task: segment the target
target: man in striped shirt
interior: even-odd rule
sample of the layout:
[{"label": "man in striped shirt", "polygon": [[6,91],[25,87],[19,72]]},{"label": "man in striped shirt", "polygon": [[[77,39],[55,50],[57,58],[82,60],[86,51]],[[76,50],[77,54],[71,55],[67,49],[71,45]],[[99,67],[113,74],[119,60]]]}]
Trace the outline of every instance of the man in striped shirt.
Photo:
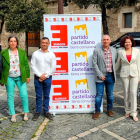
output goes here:
[{"label": "man in striped shirt", "polygon": [[104,92],[104,86],[106,90],[107,100],[107,113],[110,117],[114,116],[112,109],[113,107],[113,91],[114,83],[116,79],[115,64],[115,60],[116,62],[117,56],[116,49],[110,47],[110,43],[111,41],[109,36],[107,35],[103,35],[102,40],[102,45],[101,47],[94,50],[93,57],[93,66],[95,74],[96,88],[96,92],[95,107],[95,111],[96,111],[94,115],[93,114],[93,119],[98,119],[98,118],[100,115],[100,109],[102,101],[102,99]]}]

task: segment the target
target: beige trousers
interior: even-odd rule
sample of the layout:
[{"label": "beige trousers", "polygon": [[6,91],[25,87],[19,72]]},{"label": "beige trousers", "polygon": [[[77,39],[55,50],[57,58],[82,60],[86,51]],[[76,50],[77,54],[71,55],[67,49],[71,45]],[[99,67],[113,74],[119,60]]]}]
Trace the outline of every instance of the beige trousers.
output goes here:
[{"label": "beige trousers", "polygon": [[124,99],[125,111],[126,113],[130,113],[131,116],[137,116],[137,95],[138,81],[138,77],[134,77],[128,76],[130,77],[121,77],[123,85],[124,91]]}]

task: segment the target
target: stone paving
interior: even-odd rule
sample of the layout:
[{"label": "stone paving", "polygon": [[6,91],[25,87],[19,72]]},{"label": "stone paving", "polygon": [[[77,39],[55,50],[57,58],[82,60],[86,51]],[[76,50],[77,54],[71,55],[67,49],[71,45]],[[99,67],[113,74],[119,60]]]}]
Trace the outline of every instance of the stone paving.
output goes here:
[{"label": "stone paving", "polygon": [[[113,110],[115,115],[114,117],[108,117],[106,111],[106,96],[103,97],[104,105],[103,103],[104,108],[104,112],[100,116],[99,120],[93,120],[92,117],[93,114],[63,114],[55,116],[53,121],[49,121],[43,117],[42,113],[38,121],[31,121],[35,111],[35,93],[33,81],[35,79],[31,70],[31,80],[27,87],[29,98],[29,106],[30,112],[28,115],[30,119],[26,122],[23,121],[23,117],[20,98],[17,88],[15,90],[15,108],[17,116],[17,123],[10,123],[10,115],[9,117],[7,102],[6,103],[7,98],[5,90],[5,87],[0,87],[0,119],[2,123],[0,126],[0,140],[27,140],[64,140],[106,140],[140,140],[140,114],[138,114],[139,121],[135,122],[130,118],[124,118],[124,112],[123,93],[122,84],[118,74],[118,79],[115,85],[114,90],[114,106]],[[30,63],[30,57],[29,60]]]}]

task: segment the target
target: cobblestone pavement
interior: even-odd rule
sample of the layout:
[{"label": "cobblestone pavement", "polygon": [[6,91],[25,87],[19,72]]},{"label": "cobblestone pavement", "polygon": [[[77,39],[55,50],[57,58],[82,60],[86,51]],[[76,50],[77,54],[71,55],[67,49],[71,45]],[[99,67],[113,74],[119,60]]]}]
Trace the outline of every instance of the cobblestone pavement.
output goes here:
[{"label": "cobblestone pavement", "polygon": [[93,114],[64,114],[55,116],[53,121],[49,121],[43,117],[43,113],[40,117],[38,121],[31,121],[34,114],[35,108],[35,93],[33,81],[33,74],[31,71],[31,81],[28,85],[29,104],[30,112],[28,115],[30,119],[26,122],[23,121],[23,117],[20,98],[19,99],[19,94],[17,88],[15,90],[15,108],[17,116],[17,123],[11,123],[6,100],[6,94],[5,87],[0,87],[0,119],[2,123],[0,126],[0,140],[16,140],[14,139],[21,140],[31,140],[29,139],[36,140],[72,140],[76,139],[81,140],[117,140],[115,139],[124,140],[140,140],[140,114],[138,114],[139,121],[135,122],[130,118],[124,118],[124,110],[123,95],[122,84],[119,76],[114,88],[114,106],[113,110],[115,115],[114,117],[108,117],[106,111],[106,96],[104,96],[104,112],[100,116],[99,120],[93,120],[92,117]]}]

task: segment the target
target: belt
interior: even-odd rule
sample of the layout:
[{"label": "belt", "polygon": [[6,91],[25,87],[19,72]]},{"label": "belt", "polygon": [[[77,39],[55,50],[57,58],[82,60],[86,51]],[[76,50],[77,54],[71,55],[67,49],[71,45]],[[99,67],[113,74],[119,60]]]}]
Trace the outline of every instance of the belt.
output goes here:
[{"label": "belt", "polygon": [[108,72],[105,74],[113,74],[113,72]]},{"label": "belt", "polygon": [[39,77],[34,74],[35,77],[39,78]]},{"label": "belt", "polygon": [[[39,77],[34,74],[35,77],[39,78],[41,77]],[[52,75],[50,76],[49,77],[49,78],[53,76]]]}]

